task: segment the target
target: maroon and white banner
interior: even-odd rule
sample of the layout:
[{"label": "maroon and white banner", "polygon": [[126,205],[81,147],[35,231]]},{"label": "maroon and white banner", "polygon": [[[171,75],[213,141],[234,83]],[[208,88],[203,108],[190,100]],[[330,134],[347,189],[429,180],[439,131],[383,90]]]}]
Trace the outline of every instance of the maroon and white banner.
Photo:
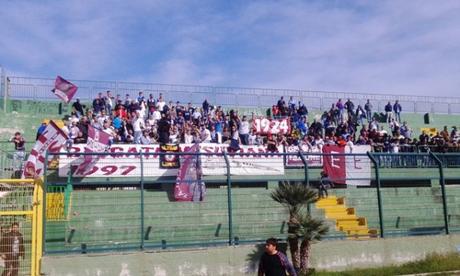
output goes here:
[{"label": "maroon and white banner", "polygon": [[286,162],[285,166],[289,168],[296,168],[303,167],[304,164],[300,157],[296,153],[294,156],[294,153],[302,152],[306,159],[308,167],[323,167],[323,162],[322,151],[317,146],[309,147],[307,145],[297,146],[292,145],[285,147],[286,153],[292,153],[292,155],[286,155]]},{"label": "maroon and white banner", "polygon": [[86,172],[94,167],[94,162],[95,164],[101,155],[93,155],[90,153],[101,153],[107,151],[108,147],[109,147],[110,135],[100,130],[93,127],[94,126],[88,125],[88,135],[87,144],[85,147],[84,151],[88,155],[84,155],[82,164],[81,162],[78,167],[74,175],[85,175]]},{"label": "maroon and white banner", "polygon": [[55,153],[60,152],[61,148],[65,143],[67,139],[67,135],[51,120],[45,129],[36,142],[25,164],[23,174],[23,178],[33,178],[38,177],[43,175],[43,170],[45,161],[45,157],[46,151],[51,153]]},{"label": "maroon and white banner", "polygon": [[337,184],[360,185],[370,185],[371,169],[370,161],[367,156],[361,155],[343,155],[346,153],[363,154],[371,150],[369,145],[348,147],[327,145],[323,147],[323,153],[326,154],[323,159],[323,169],[327,172],[330,179]]},{"label": "maroon and white banner", "polygon": [[252,126],[254,133],[259,134],[265,135],[270,134],[289,134],[291,131],[290,123],[289,118],[279,119],[257,118],[253,120],[253,122]]},{"label": "maroon and white banner", "polygon": [[[73,176],[80,177],[119,177],[130,176],[137,177],[141,176],[141,169],[139,151],[144,152],[143,159],[144,176],[176,176],[179,169],[173,169],[161,168],[159,159],[160,145],[125,145],[119,144],[110,146],[109,153],[125,153],[118,155],[112,154],[99,156],[99,159],[82,175],[73,174]],[[235,153],[229,153],[230,168],[232,175],[283,175],[284,171],[283,156],[257,156],[256,153],[263,153],[267,152],[265,146],[246,146],[240,145],[241,149]],[[59,176],[66,176],[70,167],[77,168],[84,160],[83,156],[78,154],[84,152],[84,144],[75,144],[69,149],[71,154],[67,156],[60,155],[59,170]],[[226,164],[223,156],[209,156],[201,155],[201,161],[203,175],[226,175]],[[222,144],[203,143],[199,145],[201,153],[220,153],[227,151],[228,145]],[[190,149],[194,145],[190,144],[179,144],[180,151],[184,152]],[[282,152],[282,146],[277,149]]]},{"label": "maroon and white banner", "polygon": [[60,76],[57,76],[57,77],[55,81],[55,86],[53,90],[52,88],[52,92],[63,101],[68,104],[76,93],[78,88],[78,87]]},{"label": "maroon and white banner", "polygon": [[345,154],[344,156],[345,151],[345,147],[342,147],[334,145],[324,145],[323,148],[323,153],[325,154],[323,158],[323,169],[328,175],[331,180],[332,181],[337,184],[346,184],[346,171]]},{"label": "maroon and white banner", "polygon": [[[205,190],[204,182],[201,179],[202,174],[201,169],[199,157],[196,155],[181,155],[180,158],[180,169],[179,169],[174,190],[174,196],[177,201],[192,201],[196,202],[204,200]],[[199,145],[195,144],[186,152],[195,153],[199,151]]]},{"label": "maroon and white banner", "polygon": [[[139,154],[142,150],[143,156],[143,162],[144,176],[173,176],[177,175],[177,169],[164,169],[160,168],[159,154],[160,152],[160,145],[150,145],[120,144],[112,145],[108,151],[109,155],[102,155],[82,174],[76,174],[76,169],[85,161],[83,155],[77,154],[85,152],[85,144],[75,144],[69,149],[70,155],[61,155],[59,163],[59,176],[63,177],[67,175],[71,166],[74,177],[140,177],[141,175],[141,162]],[[117,153],[126,153],[124,154],[115,154]]]}]

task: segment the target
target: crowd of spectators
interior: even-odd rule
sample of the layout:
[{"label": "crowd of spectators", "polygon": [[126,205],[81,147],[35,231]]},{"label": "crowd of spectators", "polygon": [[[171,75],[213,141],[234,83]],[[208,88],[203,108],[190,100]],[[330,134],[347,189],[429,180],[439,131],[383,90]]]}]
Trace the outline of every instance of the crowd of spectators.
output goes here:
[{"label": "crowd of spectators", "polygon": [[119,95],[113,96],[111,92],[99,93],[90,106],[84,106],[78,98],[72,105],[72,112],[65,129],[72,143],[86,143],[89,125],[102,130],[110,135],[112,143],[154,144],[159,143],[191,143],[200,142],[229,144],[230,149],[237,150],[240,145],[265,145],[269,151],[276,151],[278,145],[305,145],[310,148],[320,148],[325,145],[371,145],[376,152],[410,152],[434,150],[444,152],[451,151],[460,152],[458,142],[460,134],[455,126],[450,130],[446,127],[440,132],[433,136],[423,133],[418,137],[412,137],[412,130],[406,121],[401,121],[402,106],[398,101],[385,105],[385,113],[375,113],[370,99],[363,106],[354,104],[350,98],[345,101],[340,99],[320,115],[309,118],[309,113],[305,104],[290,97],[287,103],[283,96],[269,110],[267,116],[275,119],[289,118],[291,132],[287,134],[262,135],[254,132],[252,122],[257,116],[253,113],[249,116],[239,114],[237,110],[225,110],[220,106],[216,106],[206,100],[199,106],[195,106],[190,103],[184,104],[178,101],[166,101],[161,92],[156,97],[152,94],[145,96],[141,91],[134,99],[128,93],[123,97]]}]

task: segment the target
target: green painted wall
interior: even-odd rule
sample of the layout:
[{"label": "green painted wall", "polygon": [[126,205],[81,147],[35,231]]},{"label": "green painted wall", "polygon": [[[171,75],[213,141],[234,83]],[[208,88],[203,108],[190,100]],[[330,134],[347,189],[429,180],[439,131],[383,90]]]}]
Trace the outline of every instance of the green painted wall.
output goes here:
[{"label": "green painted wall", "polygon": [[[90,255],[45,256],[42,260],[42,271],[44,275],[65,275],[69,276],[84,275],[118,275],[122,276],[135,275],[175,276],[190,275],[256,275],[257,261],[262,251],[262,245],[243,245],[237,246],[175,251],[149,251],[123,254],[119,253]],[[451,235],[447,236],[433,236],[361,240],[324,241],[313,246],[311,265],[318,270],[341,270],[354,267],[367,267],[401,263],[422,258],[427,254],[437,252],[442,253],[459,251],[460,245],[460,235]]]}]

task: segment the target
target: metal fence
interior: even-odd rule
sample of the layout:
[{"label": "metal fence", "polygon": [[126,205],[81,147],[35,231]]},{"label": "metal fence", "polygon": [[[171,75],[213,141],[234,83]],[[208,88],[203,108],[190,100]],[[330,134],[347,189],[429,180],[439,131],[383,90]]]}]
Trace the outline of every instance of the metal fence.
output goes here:
[{"label": "metal fence", "polygon": [[[141,83],[114,81],[71,80],[79,87],[78,96],[84,101],[90,101],[100,92],[111,91],[114,95],[119,94],[123,97],[128,94],[135,98],[140,90],[146,95],[152,94],[156,97],[162,92],[166,100],[180,101],[184,103],[190,102],[199,106],[206,98],[212,105],[220,105],[224,107],[268,108],[277,103],[280,96],[284,96],[287,101],[291,95],[297,101],[302,101],[311,110],[326,110],[340,98],[344,100],[350,98],[356,105],[360,104],[364,106],[366,100],[370,99],[376,112],[382,112],[388,101],[399,100],[405,112],[414,113],[460,114],[460,98],[454,97],[417,96],[397,94],[387,94],[321,91],[309,90],[277,89],[259,88],[225,87],[146,83]],[[54,80],[49,78],[39,78],[8,76],[3,75],[0,95],[6,108],[7,99],[16,99],[40,101],[56,101],[55,96],[50,92],[54,84]]]},{"label": "metal fence", "polygon": [[[0,183],[1,194],[0,201],[0,238],[1,236],[0,250],[5,258],[0,259],[0,271],[5,275],[30,275],[31,258],[32,222],[31,217],[24,214],[32,210],[33,185],[24,185]],[[14,252],[13,238],[16,238],[17,244],[17,253]],[[13,232],[14,225],[17,230]]]},{"label": "metal fence", "polygon": [[[226,169],[221,175],[203,177],[207,187],[206,199],[201,202],[177,202],[173,199],[176,176],[149,176],[149,159],[164,153],[118,153],[121,166],[127,154],[138,157],[136,162],[130,161],[130,165],[142,168],[138,177],[113,177],[114,168],[105,167],[97,168],[106,174],[102,177],[76,177],[69,173],[66,177],[51,167],[46,169],[46,191],[61,192],[63,196],[60,202],[69,202],[61,219],[45,220],[45,253],[82,253],[109,250],[135,250],[149,248],[162,249],[195,246],[208,246],[222,244],[231,245],[248,242],[260,241],[272,236],[284,239],[287,235],[288,212],[270,198],[270,194],[283,180],[291,183],[298,182],[317,188],[321,167],[303,166],[286,169],[283,175],[234,175],[235,164],[229,154],[209,154],[220,160],[214,162],[213,167]],[[337,239],[421,235],[445,234],[460,231],[460,189],[455,185],[460,183],[459,168],[445,160],[460,160],[460,154],[408,153],[397,154],[370,153],[366,154],[322,154],[323,159],[336,159],[345,158],[345,167],[356,165],[357,160],[370,163],[370,174],[347,175],[345,179],[331,178],[336,184],[334,189],[329,190],[329,197],[336,196],[338,204],[350,211],[375,234],[351,234],[341,230],[333,219],[326,219],[330,231],[326,238]],[[408,168],[405,161],[398,161],[399,166],[386,167],[385,163],[388,157],[396,160],[415,159],[413,167]],[[312,216],[325,218],[325,211],[314,204],[308,208]],[[316,158],[300,153],[289,157],[301,159],[304,165]],[[289,154],[252,154],[250,155],[264,156],[268,159],[274,156],[286,158]],[[366,184],[362,186],[354,186],[349,183]],[[344,181],[349,184],[338,184]]]}]

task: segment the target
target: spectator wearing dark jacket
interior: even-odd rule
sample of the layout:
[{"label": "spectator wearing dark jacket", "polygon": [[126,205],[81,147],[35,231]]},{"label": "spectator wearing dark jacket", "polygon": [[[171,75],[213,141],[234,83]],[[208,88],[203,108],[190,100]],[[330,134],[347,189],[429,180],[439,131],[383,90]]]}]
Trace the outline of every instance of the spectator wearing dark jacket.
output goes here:
[{"label": "spectator wearing dark jacket", "polygon": [[[265,253],[260,257],[258,272],[258,276],[264,276],[262,275],[271,276],[269,275],[284,276],[288,275],[292,276],[296,276],[297,274],[294,268],[288,259],[286,255],[279,251],[278,250],[278,243],[275,238],[271,238],[266,240],[265,249]],[[289,274],[285,273],[288,272]]]},{"label": "spectator wearing dark jacket", "polygon": [[400,112],[401,114],[402,108],[398,100],[396,100],[393,106],[393,111],[395,116],[395,120],[400,123],[401,123]]}]

